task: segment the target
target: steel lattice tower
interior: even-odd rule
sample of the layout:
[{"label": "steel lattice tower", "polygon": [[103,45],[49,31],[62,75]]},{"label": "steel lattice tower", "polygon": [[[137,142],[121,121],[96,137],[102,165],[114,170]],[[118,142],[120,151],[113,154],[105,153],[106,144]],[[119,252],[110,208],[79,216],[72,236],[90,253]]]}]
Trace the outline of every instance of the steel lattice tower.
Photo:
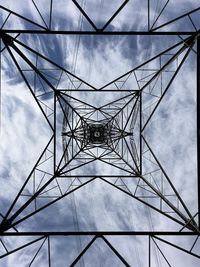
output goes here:
[{"label": "steel lattice tower", "polygon": [[[112,22],[116,20],[124,10],[131,6],[131,0],[121,1],[120,6],[113,2],[113,15],[99,27],[86,7],[85,1],[69,1],[80,15],[86,26],[76,30],[65,25],[57,26],[54,0],[49,0],[46,15],[48,22],[43,15],[44,5],[31,1],[42,23],[8,8],[6,3],[0,6],[1,24],[0,36],[1,44],[1,63],[6,57],[15,66],[18,79],[30,93],[44,119],[49,131],[46,143],[32,169],[20,187],[17,193],[1,212],[1,243],[0,266],[6,266],[4,261],[16,253],[23,253],[24,248],[31,253],[24,266],[44,266],[56,266],[54,258],[61,260],[60,266],[67,266],[62,257],[61,248],[55,248],[62,240],[73,249],[72,257],[68,255],[69,266],[97,266],[93,259],[91,252],[97,242],[106,247],[105,258],[116,257],[117,266],[135,266],[123,249],[119,249],[118,241],[128,238],[133,238],[132,244],[136,246],[139,239],[143,238],[146,245],[146,266],[174,266],[165,251],[175,249],[195,259],[200,260],[199,245],[199,231],[200,213],[198,204],[194,207],[189,206],[182,195],[183,184],[179,187],[175,178],[171,177],[151,144],[154,129],[151,122],[161,105],[168,96],[169,90],[175,83],[177,77],[191,55],[195,57],[196,81],[196,106],[197,116],[195,133],[197,137],[197,154],[199,149],[199,113],[200,65],[199,16],[200,6],[161,23],[161,18],[171,1],[164,1],[153,20],[151,14],[155,0],[144,1],[146,6],[145,12],[146,27],[142,30],[123,27],[120,31],[112,27]],[[142,37],[154,44],[158,38],[169,38],[169,44],[152,56],[147,56],[140,64],[100,87],[94,85],[73,72],[55,59],[46,56],[41,48],[47,49],[47,44],[68,36],[100,38],[119,37]],[[74,195],[81,190],[90,190],[97,183],[106,186],[111,190],[125,195],[141,206],[141,212],[145,216],[152,211],[154,215],[152,225],[156,224],[156,215],[164,218],[175,226],[173,230],[145,230],[138,227],[145,222],[134,220],[136,226],[132,229],[128,227],[124,230],[108,229],[96,229],[88,224],[88,230],[82,230],[77,215]],[[48,229],[49,221],[42,222],[34,216],[45,216],[50,207],[59,207],[59,203],[71,196],[74,228],[67,231],[68,221],[64,230],[57,227]],[[197,189],[197,199],[194,192],[195,203],[198,202],[200,193],[199,160],[197,155],[197,179],[187,174],[192,181],[196,179]],[[36,49],[31,44],[30,38],[41,41],[42,45]],[[178,240],[191,239],[190,245],[186,246]],[[105,261],[101,258],[98,266],[111,266]],[[58,216],[55,208],[52,214],[52,222]],[[155,265],[155,257],[158,253],[161,261]],[[87,263],[84,257],[91,254],[91,262]],[[19,25],[15,21],[24,22],[21,29]],[[2,179],[1,183],[7,183]],[[28,228],[35,223],[35,226]]]}]

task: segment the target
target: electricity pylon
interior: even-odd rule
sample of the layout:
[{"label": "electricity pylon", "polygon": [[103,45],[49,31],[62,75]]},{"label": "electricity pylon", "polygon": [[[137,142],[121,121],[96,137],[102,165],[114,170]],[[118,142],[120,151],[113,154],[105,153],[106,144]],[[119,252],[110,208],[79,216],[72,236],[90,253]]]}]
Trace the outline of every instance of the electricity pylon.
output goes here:
[{"label": "electricity pylon", "polygon": [[[79,245],[77,256],[69,265],[73,266],[78,263],[84,266],[83,256],[93,245],[99,239],[111,250],[119,261],[126,266],[133,266],[107,238],[107,236],[144,236],[148,238],[148,266],[152,265],[152,253],[151,249],[152,243],[162,257],[165,263],[171,266],[158,242],[166,244],[199,259],[200,255],[195,250],[198,244],[199,232],[199,207],[194,214],[182,197],[180,191],[166,171],[151,145],[149,138],[151,134],[151,119],[159,108],[162,101],[191,53],[196,54],[197,60],[197,151],[199,147],[199,74],[200,64],[199,57],[200,49],[198,25],[192,18],[192,14],[198,14],[199,8],[192,10],[162,24],[158,23],[169,1],[167,1],[152,23],[150,14],[151,10],[151,0],[147,6],[147,29],[140,31],[125,30],[121,31],[108,30],[111,24],[128,5],[130,1],[124,1],[100,29],[77,1],[72,1],[82,16],[91,28],[90,30],[58,30],[52,26],[54,10],[53,1],[49,1],[49,23],[46,22],[39,5],[34,5],[44,24],[40,24],[11,10],[4,6],[0,6],[0,10],[7,15],[3,19],[0,33],[1,41],[1,53],[7,52],[27,88],[36,102],[49,128],[50,136],[37,161],[12,202],[1,215],[2,219],[0,229],[2,237],[1,242],[4,250],[0,256],[2,260],[10,255],[38,243],[37,251],[30,259],[29,267],[35,263],[42,248],[46,246],[48,266],[53,266],[53,257],[60,257],[52,253],[51,240],[62,235],[66,240],[70,236],[86,236],[91,239],[85,246]],[[101,87],[96,87],[76,75],[63,66],[32,47],[26,41],[25,35],[40,36],[46,35],[46,42],[49,36],[87,35],[102,36],[124,35],[129,36],[138,35],[157,36],[161,35],[172,36],[184,36],[165,49],[144,61],[124,74]],[[45,211],[82,188],[97,182],[97,180],[125,194],[147,209],[152,210],[171,221],[178,227],[175,231],[142,231],[138,230],[116,231],[102,231],[96,230],[82,231],[77,223],[74,231],[42,231],[37,223],[37,232],[28,227],[29,220],[39,213],[45,217]],[[180,236],[196,236],[188,250],[170,241],[164,237],[173,235]],[[25,236],[31,237],[31,241],[25,240],[23,245],[16,245],[11,249],[7,248],[6,241],[10,236],[18,238]],[[187,31],[178,31],[175,26],[183,19],[190,22],[191,30]],[[11,28],[7,28],[10,17],[24,22],[24,28],[20,29],[13,24]],[[172,30],[162,31],[166,26],[171,26]],[[199,175],[197,175],[199,196]],[[48,230],[48,221],[46,225]]]}]

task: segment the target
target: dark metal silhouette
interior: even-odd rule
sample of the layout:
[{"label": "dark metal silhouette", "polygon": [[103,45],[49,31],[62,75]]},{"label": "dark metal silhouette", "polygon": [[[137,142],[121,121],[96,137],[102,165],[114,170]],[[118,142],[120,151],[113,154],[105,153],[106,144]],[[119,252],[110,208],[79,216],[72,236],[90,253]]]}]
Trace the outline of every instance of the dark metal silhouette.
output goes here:
[{"label": "dark metal silhouette", "polygon": [[[74,266],[91,247],[97,239],[101,239],[122,263],[126,266],[131,266],[121,254],[111,243],[106,236],[141,236],[148,236],[149,267],[151,264],[151,245],[155,245],[167,264],[171,266],[159,245],[160,241],[199,259],[200,255],[193,251],[199,237],[200,210],[192,214],[173,183],[173,181],[167,174],[149,143],[145,131],[151,119],[168,90],[191,51],[197,54],[197,147],[200,151],[199,138],[199,121],[200,53],[199,30],[191,16],[199,11],[200,7],[186,13],[163,24],[158,25],[158,21],[170,1],[168,0],[151,25],[151,15],[150,0],[147,1],[147,29],[143,31],[115,31],[107,30],[110,24],[126,6],[129,1],[124,1],[102,28],[98,28],[77,1],[73,1],[93,30],[56,30],[52,27],[53,7],[53,0],[50,4],[49,24],[45,20],[34,0],[34,4],[44,24],[43,26],[3,6],[0,9],[8,14],[0,30],[0,37],[2,42],[1,53],[6,49],[47,122],[52,134],[41,154],[8,210],[6,214],[1,214],[2,219],[0,229],[2,238],[1,243],[5,250],[4,254],[0,255],[0,259],[42,240],[29,266],[33,263],[42,247],[47,244],[49,266],[51,266],[51,239],[58,236],[87,236],[92,238],[70,265]],[[54,35],[58,34],[67,35],[183,35],[180,41],[126,73],[100,88],[95,87],[19,40],[19,36],[24,33]],[[106,231],[44,232],[22,232],[17,229],[21,223],[55,203],[90,183],[100,180],[175,222],[180,226],[179,232]],[[100,94],[111,93],[115,96],[114,100],[101,103],[97,106],[85,101],[81,97],[81,93]],[[193,245],[189,250],[165,240],[163,236],[171,236],[196,236]],[[33,236],[33,240],[10,251],[4,243],[3,237]],[[31,25],[32,29],[6,29],[6,23],[12,15]],[[191,24],[191,31],[164,30],[166,26],[173,25],[183,19],[189,20]],[[112,171],[113,176],[103,171],[99,173],[85,172],[86,166],[92,166],[94,170],[97,165],[106,164]],[[51,67],[43,70],[30,60],[24,50]],[[30,184],[35,185],[35,177],[39,177],[41,183],[29,195],[25,190]],[[60,178],[71,179],[68,187],[63,189],[59,182]],[[62,114],[63,120],[62,129],[58,130],[57,112]],[[62,139],[63,154],[58,156],[57,145]],[[63,77],[68,83],[68,87],[63,88],[61,81]],[[32,71],[35,78],[34,84],[30,79],[29,75]],[[148,64],[160,62],[153,70]],[[42,198],[46,200],[43,204],[38,205],[37,200]],[[46,167],[46,163],[53,160],[52,168]],[[47,73],[46,70],[56,70],[56,75]],[[158,81],[161,81],[160,90],[155,89]],[[133,180],[130,187],[126,182],[127,178]],[[198,175],[198,198],[200,194],[199,175]],[[22,68],[21,62],[26,63],[27,69]],[[167,72],[166,81],[163,85],[163,77]],[[39,90],[36,85],[36,77],[40,84]],[[24,201],[19,201],[22,196],[26,197]],[[167,60],[162,61],[163,56],[167,56]],[[173,197],[177,201],[171,201],[169,197]],[[140,72],[147,73],[141,77]],[[167,210],[163,209],[163,205],[167,206]],[[200,167],[198,158],[198,172]],[[173,64],[173,69],[168,70]],[[57,193],[53,192],[56,187]],[[49,102],[45,102],[48,97]],[[17,36],[13,37],[14,32]]]}]

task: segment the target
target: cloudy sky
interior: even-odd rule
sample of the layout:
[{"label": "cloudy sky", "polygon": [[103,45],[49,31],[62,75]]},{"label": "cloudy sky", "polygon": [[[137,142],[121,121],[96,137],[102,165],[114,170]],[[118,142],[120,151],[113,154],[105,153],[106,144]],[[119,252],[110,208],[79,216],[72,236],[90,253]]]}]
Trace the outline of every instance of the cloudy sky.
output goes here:
[{"label": "cloudy sky", "polygon": [[[31,68],[13,48],[8,52],[1,40],[1,113],[0,175],[1,179],[0,200],[1,215],[5,215],[10,206],[46,145],[52,136],[51,124],[53,120],[52,112],[54,101],[51,87],[36,76]],[[26,49],[23,44],[31,48],[77,76],[63,74],[57,88],[66,90],[74,88],[71,79],[77,87],[81,79],[88,84],[81,83],[80,88],[101,88],[153,57],[179,43],[188,36],[114,36],[44,35],[19,34],[15,44],[31,63],[41,69],[44,76],[55,87],[62,71],[57,67]],[[193,216],[197,211],[196,136],[196,46],[194,45],[182,67],[144,131],[145,138],[173,183]],[[147,230],[178,231],[183,227],[102,180],[96,179],[47,208],[16,225],[18,231],[56,231],[101,230],[142,231]],[[71,0],[53,1],[52,18],[50,20],[50,1],[27,1],[25,6],[21,0],[11,1],[0,1],[0,24],[3,29],[47,29],[51,23],[52,30],[93,30],[91,26],[81,14]],[[137,90],[150,80],[153,75],[183,47],[182,43],[158,58],[110,84],[105,89],[114,89],[123,82],[124,92],[94,92],[90,93],[68,92],[68,94],[96,107],[106,105],[122,96],[127,98],[123,101],[110,105],[111,109],[125,105],[130,98],[125,90]],[[148,27],[147,1],[130,0],[117,17],[112,21],[106,30],[137,30],[146,31]],[[51,237],[51,250],[52,266],[69,266],[76,257],[91,239],[91,237]],[[148,237],[109,237],[108,239],[131,266],[148,266]],[[161,96],[161,88],[165,88],[183,60],[188,50],[187,46],[181,54],[149,85],[145,87],[143,97],[143,123],[145,123],[152,110]],[[48,240],[42,239],[30,246],[0,260],[0,266],[43,266],[48,266]],[[196,1],[170,1],[159,17],[159,14],[167,1],[151,1],[150,10],[150,26],[155,28],[200,6]],[[169,266],[159,250],[157,244],[172,266],[183,266],[181,262],[185,261],[187,266],[198,266],[199,262],[197,258],[182,252],[154,238],[151,242],[151,266]],[[97,239],[77,266],[124,266],[102,239]],[[95,1],[83,0],[78,2],[98,28],[102,28],[123,1]],[[11,215],[34,194],[33,182],[38,189],[49,180],[53,173],[52,141],[48,148],[47,163],[41,164],[26,186]],[[143,176],[157,188],[159,187],[164,175],[143,143]],[[59,188],[64,193],[88,180],[83,176],[80,181],[76,179],[71,187],[72,178],[54,180],[43,192],[43,196],[60,195]],[[166,31],[194,31],[199,28],[199,10],[162,29]],[[61,136],[63,119],[61,104],[57,101],[56,134],[57,156],[57,165],[63,153]],[[29,237],[4,237],[0,247],[1,256],[6,252],[3,243],[9,251],[37,238]],[[109,164],[102,165],[98,162],[87,165],[74,174],[114,174]],[[124,191],[133,193],[138,180],[129,178],[122,180],[106,179],[111,183],[115,183]],[[191,248],[196,237],[179,237],[162,237],[186,249]],[[15,222],[34,211],[35,207],[40,208],[52,199],[38,198],[37,203],[33,201],[14,221]],[[186,215],[184,210],[165,180],[163,184],[166,191],[162,192],[171,203]],[[49,125],[29,89],[33,90],[41,104],[41,108],[49,117]],[[11,56],[13,54],[29,84],[30,88],[25,83]],[[36,23],[34,25],[8,12],[7,8]],[[139,118],[137,118],[133,134],[136,144],[139,128]],[[155,207],[160,207],[160,199],[145,198]],[[79,107],[80,103],[69,97],[65,97],[72,107]],[[134,100],[127,106],[124,116],[129,116]],[[140,184],[139,199],[144,200],[140,194],[145,194],[144,184]],[[198,240],[193,249],[193,253],[197,253],[200,245]],[[163,202],[164,213],[173,211]],[[114,168],[116,175],[123,175],[124,171]],[[79,159],[70,166],[73,167],[84,162]],[[29,264],[41,246],[40,250],[32,265]],[[175,218],[181,220],[175,213],[166,213]],[[129,154],[126,160],[132,164]],[[44,177],[42,171],[49,172]],[[153,191],[148,187],[150,196]],[[152,178],[148,171],[154,173]],[[16,33],[10,35],[16,38]],[[127,137],[129,147],[131,142]],[[118,167],[120,162],[115,162]],[[127,170],[126,165],[121,165]],[[125,143],[119,143],[119,147]]]}]

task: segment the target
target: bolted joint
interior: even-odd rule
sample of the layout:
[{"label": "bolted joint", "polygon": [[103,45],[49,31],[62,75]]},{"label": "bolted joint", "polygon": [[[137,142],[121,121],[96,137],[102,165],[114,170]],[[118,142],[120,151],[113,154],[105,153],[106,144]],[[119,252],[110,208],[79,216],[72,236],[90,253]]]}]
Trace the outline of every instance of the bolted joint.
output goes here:
[{"label": "bolted joint", "polygon": [[60,175],[60,171],[58,170],[56,170],[54,174],[54,177],[59,177]]},{"label": "bolted joint", "polygon": [[60,91],[56,89],[55,88],[55,92],[54,92],[56,96],[60,96]]},{"label": "bolted joint", "polygon": [[0,233],[2,233],[8,230],[11,226],[11,221],[8,219],[5,220],[5,219],[1,222],[0,227]]},{"label": "bolted joint", "polygon": [[189,47],[193,45],[195,41],[195,36],[193,36],[189,38],[188,39],[185,43],[185,45]]},{"label": "bolted joint", "polygon": [[195,232],[199,232],[198,226],[194,219],[190,220],[192,219],[188,219],[187,218],[186,223],[187,228],[188,228],[193,231]]},{"label": "bolted joint", "polygon": [[11,36],[4,33],[3,34],[2,33],[0,37],[2,38],[4,43],[9,46],[13,46],[14,42],[13,43],[13,38]]}]

